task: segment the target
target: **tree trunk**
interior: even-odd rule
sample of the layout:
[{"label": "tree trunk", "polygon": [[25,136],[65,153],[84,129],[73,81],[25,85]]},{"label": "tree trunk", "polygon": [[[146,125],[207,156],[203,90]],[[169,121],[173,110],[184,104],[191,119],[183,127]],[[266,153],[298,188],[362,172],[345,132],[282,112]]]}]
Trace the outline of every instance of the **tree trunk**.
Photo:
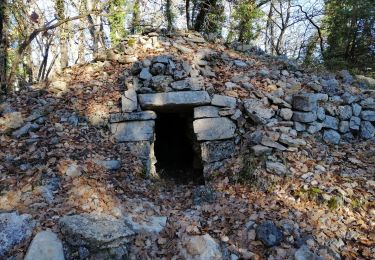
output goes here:
[{"label": "tree trunk", "polygon": [[[60,68],[62,69],[67,67],[69,62],[68,43],[68,35],[67,24],[65,24],[60,27]],[[58,17],[59,20],[64,20],[65,18],[65,11],[64,0],[56,0],[56,10]]]},{"label": "tree trunk", "polygon": [[195,30],[199,32],[202,31],[205,20],[208,13],[209,13],[210,7],[215,5],[217,1],[218,0],[204,0],[200,5],[200,9],[195,21],[194,28]]},{"label": "tree trunk", "polygon": [[189,13],[190,5],[190,0],[186,0],[185,3],[186,20],[187,25],[187,29],[190,29],[191,28],[190,23],[190,11]]},{"label": "tree trunk", "polygon": [[131,29],[131,33],[134,34],[138,31],[140,24],[140,2],[139,0],[135,0],[134,3],[133,9],[133,13]]},{"label": "tree trunk", "polygon": [[6,76],[7,70],[7,40],[6,29],[5,27],[7,23],[6,10],[6,5],[5,1],[2,0],[0,3],[0,93],[8,91],[7,90]]}]

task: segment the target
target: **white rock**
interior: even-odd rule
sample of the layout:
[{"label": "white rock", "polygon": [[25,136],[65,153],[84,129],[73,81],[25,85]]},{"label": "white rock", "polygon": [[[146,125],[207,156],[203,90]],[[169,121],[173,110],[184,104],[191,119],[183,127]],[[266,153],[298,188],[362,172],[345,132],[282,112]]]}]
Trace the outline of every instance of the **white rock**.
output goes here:
[{"label": "white rock", "polygon": [[187,236],[183,237],[180,246],[180,250],[182,255],[185,259],[200,260],[219,260],[223,257],[218,244],[209,234],[206,234],[202,236]]},{"label": "white rock", "polygon": [[62,243],[60,239],[58,238],[56,234],[49,230],[37,233],[28,249],[27,253],[24,259],[27,260],[65,260],[64,255]]}]

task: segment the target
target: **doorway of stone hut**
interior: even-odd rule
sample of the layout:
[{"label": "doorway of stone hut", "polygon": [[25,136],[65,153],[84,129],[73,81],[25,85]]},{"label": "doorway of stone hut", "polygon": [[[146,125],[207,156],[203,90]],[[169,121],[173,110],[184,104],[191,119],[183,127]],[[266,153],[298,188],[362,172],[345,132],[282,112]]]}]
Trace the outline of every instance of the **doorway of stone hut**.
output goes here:
[{"label": "doorway of stone hut", "polygon": [[201,158],[200,146],[196,139],[193,128],[193,110],[173,112],[157,112],[157,118],[155,124],[155,144],[154,149],[157,162],[156,165],[156,170],[160,177],[166,179],[171,179],[179,184],[187,184],[192,183],[197,185],[204,184],[203,169]]}]

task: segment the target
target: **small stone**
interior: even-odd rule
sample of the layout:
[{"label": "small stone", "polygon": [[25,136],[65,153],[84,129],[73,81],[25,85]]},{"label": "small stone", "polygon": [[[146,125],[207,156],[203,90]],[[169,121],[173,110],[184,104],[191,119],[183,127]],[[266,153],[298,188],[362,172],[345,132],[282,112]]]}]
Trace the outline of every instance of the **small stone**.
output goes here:
[{"label": "small stone", "polygon": [[264,135],[262,138],[261,143],[263,145],[269,147],[274,148],[281,151],[285,151],[287,149],[286,147],[282,145],[277,142],[273,141],[270,137]]},{"label": "small stone", "polygon": [[152,88],[159,92],[165,92],[168,90],[169,86],[173,81],[173,79],[171,76],[160,75],[152,77],[151,82]]},{"label": "small stone", "polygon": [[301,132],[305,131],[306,129],[306,125],[302,123],[298,122],[294,122],[294,127],[296,131]]},{"label": "small stone", "polygon": [[240,60],[234,60],[233,63],[236,67],[243,68],[247,68],[248,66],[249,65],[245,62]]},{"label": "small stone", "polygon": [[151,74],[155,76],[158,75],[163,75],[165,73],[166,65],[162,63],[154,63],[151,68],[150,70]]},{"label": "small stone", "polygon": [[341,97],[345,104],[349,104],[349,105],[358,100],[358,97],[350,94],[351,93],[345,92],[347,93],[344,93]]},{"label": "small stone", "polygon": [[36,260],[34,259],[43,260],[63,260],[65,259],[63,250],[63,246],[61,241],[56,234],[49,230],[47,231],[38,232],[32,241],[30,246],[24,259],[25,260]]},{"label": "small stone", "polygon": [[282,108],[279,113],[280,117],[281,117],[285,120],[287,121],[291,120],[291,119],[293,115],[293,111],[290,109],[286,108]]},{"label": "small stone", "polygon": [[95,160],[95,164],[96,163],[100,165],[106,169],[110,171],[114,171],[120,169],[121,167],[121,161],[117,160]]},{"label": "small stone", "polygon": [[206,259],[219,260],[223,258],[219,245],[209,234],[198,236],[184,236],[182,239],[179,252],[180,251],[184,259],[193,259],[202,260]]},{"label": "small stone", "polygon": [[334,117],[330,116],[326,116],[326,118],[323,123],[323,128],[327,128],[337,130],[338,128],[339,120]]},{"label": "small stone", "polygon": [[227,96],[219,95],[214,95],[212,100],[211,103],[212,105],[222,107],[226,107],[235,108],[236,106],[236,98]]},{"label": "small stone", "polygon": [[300,94],[298,95],[294,95],[293,98],[293,108],[300,111],[308,112],[315,111],[317,107],[317,100],[315,95],[313,94]]},{"label": "small stone", "polygon": [[246,111],[248,115],[255,123],[262,124],[267,124],[268,121],[275,115],[275,111],[271,108],[264,104],[265,103],[260,100],[254,99],[248,99],[244,100],[244,106]]},{"label": "small stone", "polygon": [[6,113],[3,117],[0,117],[0,133],[7,133],[22,126],[24,124],[24,120],[21,113],[19,112],[8,112],[10,113]]},{"label": "small stone", "polygon": [[317,112],[317,116],[319,120],[324,121],[326,117],[325,110],[323,107],[318,107]]},{"label": "small stone", "polygon": [[362,107],[356,103],[352,104],[353,117],[354,116],[358,117],[360,114],[362,110]]},{"label": "small stone", "polygon": [[225,141],[215,141],[205,142],[201,144],[201,156],[203,161],[209,163],[215,162],[218,161],[232,157],[235,151],[235,145],[233,140],[227,140]]},{"label": "small stone", "polygon": [[255,156],[257,156],[268,155],[272,153],[272,148],[261,145],[254,145],[256,146],[252,146],[251,149]]},{"label": "small stone", "polygon": [[270,247],[279,245],[283,239],[282,231],[271,221],[266,221],[259,225],[256,229],[256,235],[257,239],[261,241],[265,246]]},{"label": "small stone", "polygon": [[291,137],[290,136],[285,134],[281,134],[280,139],[279,137],[279,142],[280,142],[289,146],[294,147],[305,146],[307,142],[302,139],[295,139]]},{"label": "small stone", "polygon": [[193,204],[196,205],[201,205],[204,203],[212,203],[214,202],[216,198],[216,194],[214,190],[209,187],[201,185],[201,186],[196,187],[193,192]]},{"label": "small stone", "polygon": [[287,168],[286,168],[284,164],[277,162],[267,161],[266,164],[266,170],[271,173],[278,174],[276,175],[284,176],[288,174],[289,172]]},{"label": "small stone", "polygon": [[339,125],[339,132],[342,133],[346,133],[350,131],[350,128],[349,121],[341,121]]},{"label": "small stone", "polygon": [[352,117],[350,120],[349,125],[350,129],[355,131],[359,131],[360,129],[361,119],[358,117]]},{"label": "small stone", "polygon": [[326,143],[337,144],[335,145],[339,144],[341,138],[340,134],[333,130],[325,130],[323,135],[323,139]]},{"label": "small stone", "polygon": [[342,78],[343,82],[348,84],[352,84],[354,80],[352,75],[350,74],[348,70],[343,70],[339,72],[339,76]]},{"label": "small stone", "polygon": [[304,112],[294,111],[292,119],[294,121],[305,123],[309,123],[313,122],[317,120],[317,113],[315,112]]},{"label": "small stone", "polygon": [[152,75],[149,70],[148,68],[143,68],[139,76],[139,78],[145,81],[150,81],[152,79]]},{"label": "small stone", "polygon": [[161,56],[157,56],[153,58],[152,62],[155,63],[159,63],[168,64],[170,60],[170,57],[166,55],[159,55]]},{"label": "small stone", "polygon": [[310,124],[307,129],[307,132],[311,134],[314,134],[318,132],[323,128],[323,124],[318,122],[314,122]]},{"label": "small stone", "polygon": [[310,251],[308,247],[306,245],[302,245],[294,254],[295,260],[323,260],[323,258]]},{"label": "small stone", "polygon": [[362,121],[361,124],[360,132],[360,136],[365,139],[370,139],[374,137],[375,133],[375,128],[372,124],[371,122],[366,121]]},{"label": "small stone", "polygon": [[348,105],[344,106],[339,106],[337,109],[337,113],[340,120],[349,120],[352,116],[352,107]]},{"label": "small stone", "polygon": [[177,81],[171,83],[170,86],[175,90],[181,91],[182,90],[190,90],[191,88],[190,79],[186,79]]},{"label": "small stone", "polygon": [[361,101],[360,104],[361,105],[363,109],[375,110],[375,99],[371,97],[369,98],[367,98]]},{"label": "small stone", "polygon": [[361,119],[367,121],[375,122],[375,111],[366,110],[362,110],[362,112],[360,114]]}]

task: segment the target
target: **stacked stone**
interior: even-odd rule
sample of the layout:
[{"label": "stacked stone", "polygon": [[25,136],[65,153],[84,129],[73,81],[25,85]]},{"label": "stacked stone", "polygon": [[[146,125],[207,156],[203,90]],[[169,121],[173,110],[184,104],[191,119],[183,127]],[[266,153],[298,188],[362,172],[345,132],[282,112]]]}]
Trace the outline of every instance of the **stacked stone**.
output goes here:
[{"label": "stacked stone", "polygon": [[359,135],[362,139],[369,139],[375,136],[375,128],[373,124],[375,121],[375,102],[372,97],[364,98],[346,93],[340,96],[336,95],[329,96],[328,94],[306,93],[293,95],[293,110],[294,108],[293,118],[295,129],[300,132],[308,131],[311,135],[322,131],[323,135],[323,140],[328,143],[339,144],[341,139],[348,140],[353,139],[355,135]]},{"label": "stacked stone", "polygon": [[222,166],[224,160],[232,156],[235,150],[234,139],[237,127],[234,122],[241,112],[237,108],[237,100],[232,97],[216,95],[212,98],[203,88],[202,79],[197,71],[193,70],[187,62],[175,60],[168,56],[162,55],[149,60],[135,63],[132,68],[132,77],[126,81],[127,89],[122,97],[122,113],[110,115],[111,131],[116,141],[122,143],[134,154],[142,160],[149,174],[153,174],[155,161],[153,150],[155,121],[156,117],[155,111],[187,108],[194,109],[194,119],[193,126],[197,139],[201,145],[202,157],[205,175]]}]

